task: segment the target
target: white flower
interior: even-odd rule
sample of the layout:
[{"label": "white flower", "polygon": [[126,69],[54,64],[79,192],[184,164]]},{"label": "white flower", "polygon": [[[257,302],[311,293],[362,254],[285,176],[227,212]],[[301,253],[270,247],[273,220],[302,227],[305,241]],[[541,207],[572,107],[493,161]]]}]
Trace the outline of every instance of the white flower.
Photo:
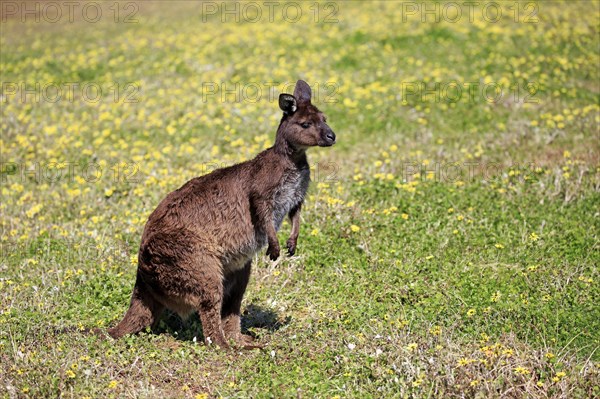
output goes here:
[{"label": "white flower", "polygon": [[355,349],[356,345],[352,343],[350,343],[346,346],[351,350]]}]

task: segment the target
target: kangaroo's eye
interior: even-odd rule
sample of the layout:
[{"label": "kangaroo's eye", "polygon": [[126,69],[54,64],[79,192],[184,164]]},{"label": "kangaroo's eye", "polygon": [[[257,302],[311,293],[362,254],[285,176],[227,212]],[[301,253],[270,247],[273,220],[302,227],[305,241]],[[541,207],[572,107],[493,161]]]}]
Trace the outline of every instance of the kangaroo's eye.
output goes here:
[{"label": "kangaroo's eye", "polygon": [[306,128],[310,127],[310,123],[308,122],[303,122],[305,123],[301,123],[301,127],[306,129]]}]

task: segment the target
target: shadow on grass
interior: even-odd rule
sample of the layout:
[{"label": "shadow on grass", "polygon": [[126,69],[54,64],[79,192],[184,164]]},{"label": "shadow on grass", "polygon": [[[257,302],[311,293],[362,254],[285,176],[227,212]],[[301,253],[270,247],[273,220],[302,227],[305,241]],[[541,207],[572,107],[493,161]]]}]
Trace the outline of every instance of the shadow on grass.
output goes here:
[{"label": "shadow on grass", "polygon": [[[196,338],[197,342],[204,339],[200,318],[196,312],[186,320],[184,320],[172,311],[166,310],[163,314],[157,326],[152,329],[151,333],[156,335],[165,334],[171,334],[176,340],[190,341]],[[289,323],[291,319],[289,316],[281,320],[276,312],[255,304],[249,304],[243,312],[241,317],[242,333],[256,337],[262,335],[259,330],[265,330],[269,332],[273,332],[278,330],[283,326]]]},{"label": "shadow on grass", "polygon": [[266,309],[258,305],[250,304],[246,308],[242,315],[242,333],[252,333],[251,329],[264,329],[270,332],[273,332],[288,324],[291,320],[290,316],[285,317],[283,320],[280,320],[276,312],[270,309]]}]

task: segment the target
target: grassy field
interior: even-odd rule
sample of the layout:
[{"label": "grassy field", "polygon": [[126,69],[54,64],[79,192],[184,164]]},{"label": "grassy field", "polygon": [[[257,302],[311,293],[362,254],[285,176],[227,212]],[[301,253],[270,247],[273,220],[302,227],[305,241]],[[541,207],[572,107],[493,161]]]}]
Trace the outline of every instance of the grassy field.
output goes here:
[{"label": "grassy field", "polygon": [[[65,4],[57,1],[61,17],[45,2],[3,2],[0,44],[2,85],[1,136],[0,391],[1,398],[451,398],[584,398],[600,396],[600,160],[599,5],[598,1],[485,3],[457,11],[455,3],[419,2],[300,2],[285,4],[157,1],[151,2],[103,2],[100,11],[76,1],[71,16]],[[338,139],[336,147],[310,150],[313,182],[304,208],[297,255],[272,262],[259,254],[244,302],[243,326],[267,346],[263,350],[228,352],[204,346],[197,316],[185,322],[167,313],[159,329],[114,341],[85,331],[114,325],[126,310],[134,280],[139,242],[146,218],[164,196],[193,177],[251,157],[272,144],[280,115],[275,98],[301,78],[309,82]],[[283,244],[290,228],[286,221],[279,236]]]}]

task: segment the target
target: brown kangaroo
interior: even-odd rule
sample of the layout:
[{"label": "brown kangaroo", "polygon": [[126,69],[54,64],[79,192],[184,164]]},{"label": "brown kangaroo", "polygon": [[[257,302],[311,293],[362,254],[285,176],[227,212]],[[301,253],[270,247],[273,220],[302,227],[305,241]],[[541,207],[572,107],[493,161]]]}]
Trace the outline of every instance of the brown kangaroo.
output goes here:
[{"label": "brown kangaroo", "polygon": [[253,338],[241,333],[240,318],[241,301],[250,277],[252,257],[268,243],[267,255],[274,261],[281,254],[277,234],[286,213],[291,220],[291,233],[286,245],[290,256],[295,253],[299,230],[300,211],[310,180],[310,172],[305,151],[310,146],[332,146],[336,140],[335,134],[327,124],[325,116],[311,102],[311,89],[306,82],[299,80],[295,86],[294,95],[284,94],[279,95],[279,106],[283,111],[274,146],[260,153],[254,159],[192,179],[164,199],[149,217],[144,230],[138,255],[138,270],[129,308],[120,324],[108,331],[113,338],[137,332],[154,323],[166,307],[185,317],[195,311],[199,312],[206,343],[227,348],[230,340],[237,346],[252,348]]}]

